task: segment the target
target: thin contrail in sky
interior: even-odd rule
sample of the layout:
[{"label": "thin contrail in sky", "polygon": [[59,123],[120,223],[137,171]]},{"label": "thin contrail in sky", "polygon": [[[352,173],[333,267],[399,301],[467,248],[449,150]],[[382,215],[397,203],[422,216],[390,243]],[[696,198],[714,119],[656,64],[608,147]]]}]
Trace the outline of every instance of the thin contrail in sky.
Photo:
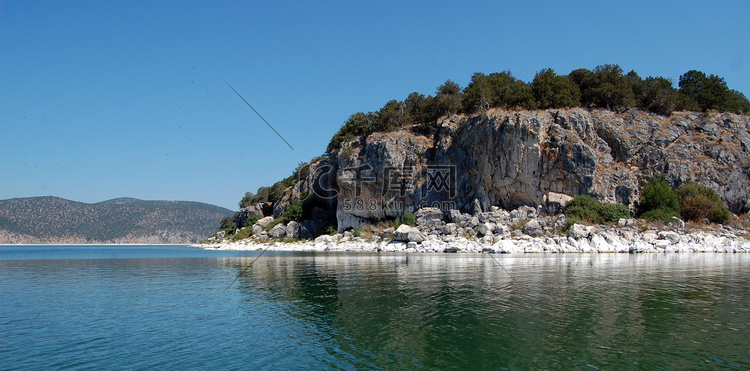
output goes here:
[{"label": "thin contrail in sky", "polygon": [[288,141],[285,140],[281,134],[277,131],[259,114],[257,110],[254,109],[250,103],[245,100],[236,89],[234,89],[226,80],[225,82],[242,100],[244,102],[263,120],[266,124],[272,130],[278,135],[280,139],[286,143],[289,147],[290,149],[294,150],[294,148],[290,145]]}]

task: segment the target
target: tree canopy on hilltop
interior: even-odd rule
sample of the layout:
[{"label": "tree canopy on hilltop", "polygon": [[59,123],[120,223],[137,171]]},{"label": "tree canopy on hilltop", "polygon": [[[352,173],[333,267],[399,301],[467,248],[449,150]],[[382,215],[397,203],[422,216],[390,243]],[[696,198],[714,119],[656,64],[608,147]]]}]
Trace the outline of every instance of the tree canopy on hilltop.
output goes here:
[{"label": "tree canopy on hilltop", "polygon": [[707,111],[712,110],[750,114],[750,103],[745,95],[735,90],[730,90],[723,78],[712,74],[707,75],[701,71],[691,70],[679,77],[679,98],[678,103],[681,109],[688,110],[696,110]]},{"label": "tree canopy on hilltop", "polygon": [[426,96],[416,92],[410,93],[404,101],[390,100],[377,112],[359,112],[350,116],[331,140],[327,148],[328,153],[338,150],[342,143],[376,132],[394,130],[401,127],[413,127],[428,135],[436,131],[441,117],[458,113],[473,114],[484,112],[492,108],[525,109],[547,109],[577,107],[622,110],[630,108],[640,108],[662,115],[670,115],[675,110],[707,111],[712,110],[743,114],[750,114],[750,102],[743,93],[729,89],[723,78],[692,70],[679,77],[679,90],[674,87],[673,80],[658,76],[642,78],[634,71],[624,74],[622,68],[614,63],[597,66],[592,70],[576,68],[567,75],[557,75],[553,69],[541,69],[530,83],[517,79],[508,71],[486,74],[479,72],[473,74],[465,89],[450,79],[436,88],[435,95]]},{"label": "tree canopy on hilltop", "polygon": [[539,107],[543,109],[557,107],[578,107],[581,103],[581,94],[579,86],[574,83],[573,79],[568,76],[560,76],[555,74],[554,70],[550,69],[544,69],[537,73],[532,83],[531,88],[534,97]]}]

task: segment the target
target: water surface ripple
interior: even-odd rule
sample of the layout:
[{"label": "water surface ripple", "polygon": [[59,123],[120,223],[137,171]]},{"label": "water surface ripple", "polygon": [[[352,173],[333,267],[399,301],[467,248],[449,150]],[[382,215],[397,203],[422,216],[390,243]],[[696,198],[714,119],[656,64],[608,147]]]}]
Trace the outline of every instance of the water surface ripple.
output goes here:
[{"label": "water surface ripple", "polygon": [[227,286],[259,253],[206,252],[185,247],[0,247],[0,370],[29,369],[383,369],[641,369],[750,368],[750,307],[750,260],[746,254],[704,254],[500,255],[496,261],[484,254],[374,254],[266,253],[231,287]]}]

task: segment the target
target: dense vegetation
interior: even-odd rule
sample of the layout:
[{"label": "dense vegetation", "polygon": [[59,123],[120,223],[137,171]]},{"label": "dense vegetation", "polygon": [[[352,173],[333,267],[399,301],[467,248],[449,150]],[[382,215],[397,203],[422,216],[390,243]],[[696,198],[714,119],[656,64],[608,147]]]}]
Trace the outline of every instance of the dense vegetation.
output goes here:
[{"label": "dense vegetation", "polygon": [[[642,188],[640,203],[640,217],[650,221],[659,220],[665,222],[672,222],[674,218],[681,218],[688,221],[715,223],[723,224],[729,221],[732,215],[716,192],[710,188],[691,183],[684,184],[677,190],[673,189],[665,178],[661,175],[657,175]],[[621,218],[630,218],[630,213],[628,207],[624,205],[603,203],[589,196],[583,195],[576,197],[567,204],[565,212],[567,219],[565,230],[575,223],[587,223],[600,224],[608,222],[614,222]]]},{"label": "dense vegetation", "polygon": [[680,217],[680,207],[679,198],[666,179],[662,176],[657,176],[645,185],[641,193],[640,206],[641,217],[648,220],[661,220],[669,223],[673,217]]},{"label": "dense vegetation", "polygon": [[670,115],[674,110],[715,111],[750,114],[750,101],[740,92],[729,89],[723,78],[692,70],[680,76],[677,89],[673,86],[673,82],[663,77],[648,77],[643,79],[634,71],[625,74],[619,65],[601,65],[592,70],[578,69],[566,75],[557,75],[553,69],[544,69],[538,72],[530,84],[515,78],[509,71],[487,74],[475,73],[465,88],[450,80],[439,86],[434,96],[428,96],[415,92],[402,101],[391,100],[376,112],[359,112],[350,116],[331,140],[327,148],[329,153],[340,148],[341,143],[379,131],[388,131],[407,126],[429,134],[437,130],[437,119],[445,115],[459,113],[472,114],[482,112],[494,107],[505,108],[537,109],[579,107],[595,107],[616,110],[639,108],[663,115]]},{"label": "dense vegetation", "polygon": [[603,203],[589,196],[583,195],[576,197],[567,204],[565,212],[569,224],[583,221],[585,222],[599,224],[607,222],[615,222],[622,218],[630,218],[630,211],[626,205],[613,203]]},{"label": "dense vegetation", "polygon": [[663,176],[658,176],[645,185],[641,198],[640,206],[642,218],[649,220],[661,220],[667,222],[671,221],[674,216],[690,221],[716,223],[723,224],[730,220],[731,213],[715,191],[709,188],[691,183],[684,184],[677,190],[673,189]]},{"label": "dense vegetation", "polygon": [[32,236],[47,242],[63,241],[80,242],[104,242],[119,239],[143,239],[155,236],[162,242],[167,242],[165,238],[184,243],[196,242],[215,231],[217,221],[232,211],[216,206],[194,202],[172,201],[147,201],[125,198],[90,204],[76,202],[54,197],[34,197],[0,200],[0,228],[9,232]]},{"label": "dense vegetation", "polygon": [[700,186],[692,183],[688,183],[676,190],[680,200],[680,208],[682,217],[687,220],[698,221],[702,221],[707,220],[712,223],[725,224],[731,217],[731,213],[715,191],[707,187]]}]

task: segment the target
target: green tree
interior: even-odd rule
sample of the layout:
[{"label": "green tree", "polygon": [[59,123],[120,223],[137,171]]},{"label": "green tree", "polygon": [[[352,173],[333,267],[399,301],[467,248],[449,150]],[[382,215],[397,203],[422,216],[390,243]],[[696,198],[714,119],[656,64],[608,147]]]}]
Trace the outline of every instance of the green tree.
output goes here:
[{"label": "green tree", "polygon": [[370,112],[366,113],[358,112],[349,117],[336,134],[332,138],[327,148],[327,152],[329,153],[339,148],[340,144],[361,136],[368,135],[373,132],[377,119],[377,114]]},{"label": "green tree", "polygon": [[425,123],[436,120],[435,119],[434,107],[432,107],[434,99],[432,96],[426,97],[422,94],[413,91],[404,101],[406,116],[408,118],[414,123]]},{"label": "green tree", "polygon": [[596,106],[609,109],[618,109],[632,106],[634,99],[634,95],[630,84],[628,80],[622,73],[623,72],[619,65],[600,65],[595,68],[593,72],[593,80],[587,90],[583,94],[588,95],[588,99]]},{"label": "green tree", "polygon": [[248,206],[252,205],[252,201],[254,197],[253,193],[251,192],[246,192],[245,194],[239,203],[239,207],[242,208],[248,207]]},{"label": "green tree", "polygon": [[289,178],[293,179],[296,183],[296,181],[300,181],[306,179],[309,173],[310,167],[310,163],[304,162],[299,162],[293,173]]},{"label": "green tree", "polygon": [[645,94],[646,87],[646,83],[633,69],[625,76],[628,81],[633,92],[636,104],[639,104],[642,100],[642,99]]},{"label": "green tree", "polygon": [[268,202],[268,196],[270,189],[269,187],[261,186],[257,190],[255,195],[251,198],[250,203],[251,204],[263,203]]},{"label": "green tree", "polygon": [[670,80],[662,77],[648,77],[644,82],[644,89],[640,97],[641,107],[645,108],[652,112],[667,116],[671,115],[672,111],[677,107],[677,91]]},{"label": "green tree", "polygon": [[526,109],[536,109],[536,103],[534,100],[530,85],[524,81],[516,79],[509,71],[498,73],[493,73],[488,76],[492,87],[493,94],[491,104],[495,107],[503,107],[514,108],[518,107]]},{"label": "green tree", "polygon": [[286,221],[296,221],[298,222],[302,220],[303,214],[303,202],[300,198],[290,205],[289,209],[285,212],[283,216]]},{"label": "green tree", "polygon": [[411,122],[406,112],[406,106],[403,102],[396,100],[391,100],[384,105],[379,111],[373,127],[374,132],[389,131],[400,127]]},{"label": "green tree", "polygon": [[737,113],[750,113],[750,103],[744,95],[738,92],[729,89],[723,78],[712,74],[708,76],[701,71],[691,70],[680,76],[679,83],[679,108],[689,110],[700,110],[704,111],[712,110],[725,111]]},{"label": "green tree", "polygon": [[715,89],[706,89],[706,85],[708,84],[708,79],[704,72],[695,70],[691,70],[680,76],[679,81],[679,91],[682,96],[681,99],[682,108],[701,110],[708,110],[715,99],[711,90]]},{"label": "green tree", "polygon": [[447,80],[446,82],[437,88],[437,93],[435,97],[437,112],[438,117],[448,114],[454,114],[459,112],[462,108],[462,90],[459,85],[451,80]]},{"label": "green tree", "polygon": [[232,234],[236,227],[236,223],[235,219],[237,215],[235,212],[235,215],[222,218],[220,222],[220,225],[219,229],[222,230],[226,230],[231,232]]},{"label": "green tree", "polygon": [[730,96],[728,107],[728,111],[740,114],[741,113],[746,114],[746,115],[750,114],[750,102],[744,94],[738,91],[734,90],[730,90],[731,98]]},{"label": "green tree", "polygon": [[641,194],[640,205],[641,216],[646,219],[651,220],[657,219],[667,222],[671,221],[671,217],[680,217],[680,205],[678,195],[671,187],[667,181],[662,175],[659,175],[646,184]]},{"label": "green tree", "polygon": [[580,105],[580,91],[577,85],[567,76],[559,76],[551,69],[544,69],[537,73],[532,83],[531,88],[533,96],[540,108],[552,108],[575,107]]},{"label": "green tree", "polygon": [[533,109],[537,106],[532,93],[530,85],[523,81],[517,79],[508,71],[486,75],[479,73],[473,74],[471,82],[464,91],[464,95],[466,98],[463,103],[465,112],[471,113],[492,107],[500,107]]},{"label": "green tree", "polygon": [[593,105],[590,95],[590,90],[594,82],[594,74],[591,70],[585,69],[577,69],[572,71],[568,76],[579,88],[579,90],[581,93],[581,102],[580,102],[582,106],[588,106]]},{"label": "green tree", "polygon": [[286,190],[287,186],[285,186],[283,182],[275,182],[268,191],[268,202],[275,202],[279,200],[284,194],[285,189]]},{"label": "green tree", "polygon": [[468,86],[464,90],[463,110],[469,114],[481,111],[485,111],[491,108],[494,93],[492,87],[490,80],[484,73],[478,72],[474,73]]}]

